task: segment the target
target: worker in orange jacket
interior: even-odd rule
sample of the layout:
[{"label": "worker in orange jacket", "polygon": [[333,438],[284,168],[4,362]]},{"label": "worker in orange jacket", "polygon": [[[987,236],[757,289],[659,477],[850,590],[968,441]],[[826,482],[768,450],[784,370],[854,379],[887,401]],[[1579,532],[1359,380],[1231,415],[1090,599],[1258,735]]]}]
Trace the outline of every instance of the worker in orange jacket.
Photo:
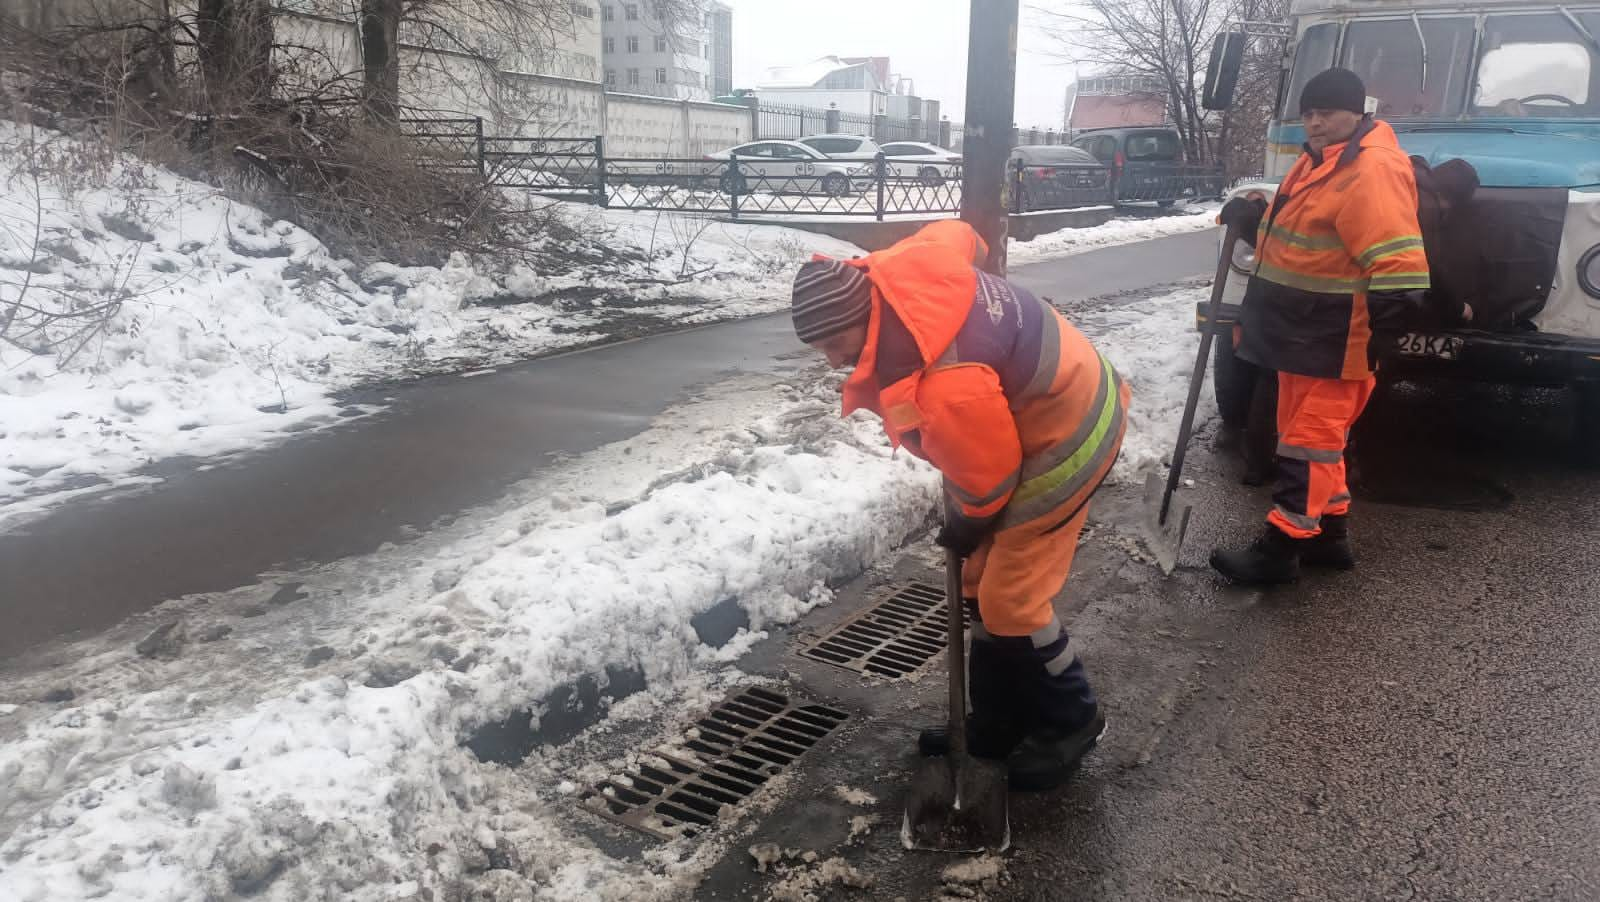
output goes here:
[{"label": "worker in orange jacket", "polygon": [[1273,507],[1263,534],[1246,550],[1212,552],[1211,566],[1234,581],[1250,584],[1282,583],[1297,579],[1301,564],[1349,570],[1355,563],[1348,536],[1350,501],[1344,458],[1348,434],[1366,406],[1375,385],[1376,348],[1398,336],[1423,305],[1430,275],[1417,215],[1417,191],[1412,165],[1389,126],[1365,114],[1366,89],[1355,72],[1337,68],[1317,74],[1304,87],[1299,103],[1307,134],[1305,150],[1281,184],[1269,211],[1263,201],[1232,200],[1223,210],[1223,221],[1255,231],[1257,264],[1243,299],[1239,357],[1279,373],[1277,473]]},{"label": "worker in orange jacket", "polygon": [[[963,588],[973,614],[970,675],[972,753],[1006,760],[1014,790],[1046,789],[1062,782],[1097,741],[1106,724],[1069,636],[1052,606],[1068,575],[1091,496],[1107,475],[1121,447],[1129,391],[1111,365],[1053,308],[1018,286],[976,268],[988,251],[975,231],[963,222],[937,222],[889,249],[850,261],[817,258],[801,267],[794,284],[793,318],[798,337],[822,351],[836,369],[854,368],[843,389],[845,415],[864,408],[880,416],[892,444],[932,463],[944,475],[946,522],[936,541],[964,556]],[[922,751],[932,754],[948,737],[931,729],[922,736]]]}]

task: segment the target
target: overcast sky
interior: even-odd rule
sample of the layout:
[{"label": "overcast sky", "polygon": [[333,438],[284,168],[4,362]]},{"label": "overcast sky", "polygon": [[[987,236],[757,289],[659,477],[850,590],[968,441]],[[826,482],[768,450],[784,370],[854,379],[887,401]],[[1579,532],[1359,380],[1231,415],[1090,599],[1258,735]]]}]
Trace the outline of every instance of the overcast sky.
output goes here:
[{"label": "overcast sky", "polygon": [[[913,79],[919,96],[940,101],[952,121],[963,121],[969,0],[723,0],[734,9],[734,87],[755,87],[769,67],[798,64],[824,56],[888,56],[893,72]],[[1016,122],[1022,127],[1061,128],[1065,90],[1074,77],[1072,64],[1051,56],[1052,41],[1043,34],[1024,0],[1023,24],[1020,30]]]}]

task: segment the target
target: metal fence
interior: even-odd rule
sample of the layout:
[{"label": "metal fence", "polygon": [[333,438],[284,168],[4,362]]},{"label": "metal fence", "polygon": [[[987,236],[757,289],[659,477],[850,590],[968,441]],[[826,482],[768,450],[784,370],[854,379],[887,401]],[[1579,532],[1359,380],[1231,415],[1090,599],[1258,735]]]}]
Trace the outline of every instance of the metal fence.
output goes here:
[{"label": "metal fence", "polygon": [[962,125],[944,120],[898,119],[885,116],[847,112],[839,110],[757,103],[753,108],[754,140],[793,140],[818,134],[844,134],[869,137],[881,144],[896,141],[919,141],[947,147],[959,144]]},{"label": "metal fence", "polygon": [[595,186],[595,202],[609,208],[727,215],[734,219],[775,216],[871,217],[877,220],[908,214],[944,214],[960,212],[961,176],[959,164],[900,164],[879,154],[876,159],[857,163],[817,161],[778,161],[749,158],[722,160],[690,159],[622,159],[602,161],[603,176]]},{"label": "metal fence", "polygon": [[811,135],[829,133],[829,111],[797,106],[787,106],[762,103],[755,108],[755,128],[753,134],[756,140],[793,140]]}]

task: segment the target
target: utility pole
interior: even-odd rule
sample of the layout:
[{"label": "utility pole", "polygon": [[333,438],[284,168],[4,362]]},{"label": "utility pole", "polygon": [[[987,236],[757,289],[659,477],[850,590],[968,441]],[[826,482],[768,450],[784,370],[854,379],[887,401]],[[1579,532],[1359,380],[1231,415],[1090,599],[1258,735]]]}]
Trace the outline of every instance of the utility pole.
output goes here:
[{"label": "utility pole", "polygon": [[969,45],[967,70],[965,134],[963,144],[963,187],[961,219],[975,227],[991,251],[983,269],[996,274],[1004,275],[1009,210],[1004,201],[1014,117],[1019,0],[970,0]]}]

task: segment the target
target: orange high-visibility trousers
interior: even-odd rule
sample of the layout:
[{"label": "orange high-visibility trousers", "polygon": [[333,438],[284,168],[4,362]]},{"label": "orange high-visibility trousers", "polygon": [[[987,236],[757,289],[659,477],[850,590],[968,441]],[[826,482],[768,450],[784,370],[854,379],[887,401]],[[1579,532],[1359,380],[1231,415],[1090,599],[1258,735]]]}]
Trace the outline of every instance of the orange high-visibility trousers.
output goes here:
[{"label": "orange high-visibility trousers", "polygon": [[1366,407],[1377,381],[1373,377],[1357,380],[1317,378],[1280,371],[1278,407],[1279,444],[1277,449],[1278,479],[1268,521],[1292,538],[1310,538],[1320,534],[1322,516],[1348,514],[1351,499],[1346,477],[1344,454],[1350,431]]}]

